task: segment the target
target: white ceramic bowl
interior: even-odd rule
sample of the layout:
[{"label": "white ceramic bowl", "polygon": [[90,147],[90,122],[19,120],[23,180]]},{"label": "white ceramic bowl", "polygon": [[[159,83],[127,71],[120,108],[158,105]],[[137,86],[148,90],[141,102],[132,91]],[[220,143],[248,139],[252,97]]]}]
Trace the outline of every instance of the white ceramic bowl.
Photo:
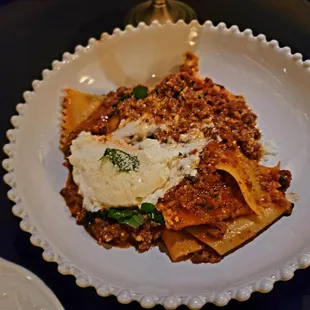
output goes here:
[{"label": "white ceramic bowl", "polygon": [[0,286],[0,309],[49,309],[62,310],[64,309],[52,291],[36,276],[28,270],[17,265],[0,258],[0,273],[1,277]]},{"label": "white ceramic bowl", "polygon": [[[120,302],[127,303],[136,299],[144,307],[150,307],[160,303],[170,310],[183,303],[194,309],[201,308],[207,301],[223,306],[233,298],[243,301],[249,298],[254,291],[268,292],[272,289],[275,281],[292,279],[295,269],[307,267],[310,263],[309,246],[310,225],[309,190],[310,170],[307,165],[310,161],[309,83],[310,61],[303,62],[301,54],[292,55],[289,47],[280,48],[277,41],[267,41],[264,35],[253,36],[251,29],[240,32],[236,25],[228,29],[222,22],[215,28],[209,20],[203,26],[194,21],[189,26],[182,23],[161,25],[154,23],[149,27],[142,23],[136,28],[129,26],[123,31],[116,28],[112,35],[103,34],[100,40],[91,39],[86,47],[78,46],[74,54],[64,53],[62,61],[53,61],[52,70],[43,70],[43,80],[33,82],[33,91],[24,92],[25,104],[17,104],[18,115],[12,117],[13,127],[7,133],[10,143],[3,147],[9,158],[2,163],[8,172],[3,179],[12,187],[7,196],[17,204],[13,208],[14,214],[22,218],[21,228],[32,234],[31,243],[44,249],[43,256],[45,260],[57,262],[60,273],[74,275],[79,287],[94,286],[100,296],[115,294]],[[104,250],[72,219],[59,192],[65,182],[67,171],[62,167],[63,155],[58,149],[61,114],[62,88],[69,87],[93,93],[105,93],[121,85],[130,85],[140,83],[155,83],[181,63],[183,52],[193,49],[200,58],[200,74],[211,78],[233,92],[245,95],[248,103],[258,115],[259,125],[266,140],[273,140],[278,147],[282,167],[291,170],[294,179],[290,189],[301,197],[290,217],[282,219],[252,242],[227,257],[218,264],[195,265],[185,262],[174,264],[156,248],[140,255],[132,249],[124,250],[120,249]]]}]

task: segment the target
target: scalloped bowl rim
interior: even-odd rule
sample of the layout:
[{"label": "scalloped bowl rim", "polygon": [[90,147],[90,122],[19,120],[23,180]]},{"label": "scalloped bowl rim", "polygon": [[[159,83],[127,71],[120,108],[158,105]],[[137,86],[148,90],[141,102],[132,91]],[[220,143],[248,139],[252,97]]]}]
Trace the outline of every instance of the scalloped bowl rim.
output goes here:
[{"label": "scalloped bowl rim", "polygon": [[[44,250],[42,255],[45,260],[57,263],[59,272],[63,274],[69,274],[75,276],[77,285],[81,287],[94,286],[100,296],[116,295],[120,303],[128,303],[134,300],[138,301],[142,307],[149,308],[159,304],[163,305],[166,309],[173,309],[183,304],[193,309],[198,309],[208,302],[221,306],[225,305],[232,299],[236,299],[240,301],[244,301],[250,298],[251,294],[256,291],[265,293],[271,291],[275,282],[282,280],[283,281],[291,279],[297,269],[309,267],[310,263],[310,252],[307,250],[297,255],[291,260],[274,271],[273,273],[259,279],[252,285],[230,288],[220,293],[213,293],[206,296],[168,296],[164,298],[159,298],[132,292],[128,289],[120,289],[107,285],[94,285],[90,276],[86,275],[77,267],[62,259],[61,253],[55,253],[43,236],[45,232],[40,232],[31,224],[31,220],[22,206],[20,199],[16,193],[13,159],[14,153],[14,145],[18,132],[19,123],[23,116],[27,105],[31,100],[32,95],[49,76],[52,72],[60,69],[62,65],[82,55],[86,51],[94,46],[99,42],[92,37],[86,47],[77,46],[74,54],[64,53],[62,62],[55,60],[52,64],[52,70],[45,69],[42,73],[42,81],[36,80],[32,82],[33,91],[26,91],[24,94],[25,104],[20,103],[16,107],[18,114],[12,117],[11,122],[14,128],[7,131],[7,136],[11,143],[4,145],[4,152],[10,157],[3,161],[3,167],[9,172],[4,176],[4,180],[11,188],[8,192],[8,198],[16,203],[12,209],[13,213],[22,219],[20,225],[21,229],[31,234],[30,240],[33,245],[41,247]],[[251,30],[247,29],[241,32],[238,27],[234,25],[229,28],[222,22],[215,27],[211,21],[207,21],[202,25],[196,21],[192,21],[188,26],[183,21],[179,21],[174,25],[186,27],[192,26],[199,27],[208,27],[218,31],[223,31],[233,35],[244,36],[251,39],[256,40],[261,44],[265,44],[279,52],[284,53],[291,61],[296,62],[298,66],[309,74],[310,72],[310,60],[303,61],[302,55],[298,53],[292,55],[289,47],[280,47],[276,40],[267,41],[265,35],[261,34],[254,36]],[[102,33],[101,40],[130,31],[134,31],[154,27],[166,27],[162,25],[155,21],[149,26],[141,22],[136,28],[128,24],[124,31],[117,28],[114,30],[112,36],[106,33]],[[167,25],[173,25],[168,22]]]}]

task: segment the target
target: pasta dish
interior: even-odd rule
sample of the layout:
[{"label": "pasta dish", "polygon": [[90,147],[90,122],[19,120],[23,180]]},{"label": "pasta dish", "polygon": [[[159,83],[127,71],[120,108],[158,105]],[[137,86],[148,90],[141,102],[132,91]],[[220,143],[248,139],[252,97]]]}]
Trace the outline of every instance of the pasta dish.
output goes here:
[{"label": "pasta dish", "polygon": [[198,58],[188,51],[178,73],[170,74],[152,89],[140,84],[132,88],[121,87],[104,95],[91,95],[67,88],[63,106],[63,117],[60,147],[65,157],[65,165],[69,172],[67,182],[61,192],[72,215],[98,243],[106,248],[134,246],[138,252],[144,252],[156,245],[174,262],[189,260],[194,263],[215,263],[254,238],[283,216],[291,214],[293,204],[286,198],[285,193],[291,182],[291,172],[280,169],[280,164],[274,167],[266,167],[259,163],[265,152],[260,142],[261,135],[256,122],[257,117],[247,105],[244,97],[232,94],[221,85],[214,83],[211,79],[198,77]]}]

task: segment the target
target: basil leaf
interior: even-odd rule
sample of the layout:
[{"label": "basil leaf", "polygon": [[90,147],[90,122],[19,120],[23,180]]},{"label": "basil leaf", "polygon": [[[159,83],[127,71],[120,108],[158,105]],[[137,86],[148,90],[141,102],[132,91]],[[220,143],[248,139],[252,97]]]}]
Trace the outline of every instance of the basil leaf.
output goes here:
[{"label": "basil leaf", "polygon": [[156,210],[156,208],[154,204],[150,203],[142,203],[141,206],[141,210],[146,213],[154,213]]},{"label": "basil leaf", "polygon": [[87,211],[85,217],[84,215],[84,220],[87,225],[94,223],[95,219],[98,218],[105,219],[107,218],[115,220],[119,223],[121,224],[125,224],[135,228],[143,224],[144,222],[144,218],[142,214],[135,210],[122,210],[115,208],[111,208],[107,211],[100,210],[96,212],[93,212]]},{"label": "basil leaf", "polygon": [[125,224],[130,226],[133,227],[137,227],[143,224],[144,222],[144,216],[135,210],[120,210],[113,208],[112,208],[108,210],[108,215],[107,213],[108,218],[113,219],[117,221],[121,224]]},{"label": "basil leaf", "polygon": [[117,166],[119,171],[124,172],[134,171],[137,172],[139,168],[140,163],[137,156],[131,155],[121,150],[117,149],[107,148],[104,153],[104,155],[99,159],[105,162],[107,158],[111,161],[113,165]]},{"label": "basil leaf", "polygon": [[84,217],[84,221],[88,224],[93,224],[96,218],[105,219],[107,214],[106,211],[100,210],[95,212],[87,211]]},{"label": "basil leaf", "polygon": [[141,211],[145,212],[149,217],[152,220],[163,225],[165,224],[164,218],[162,214],[156,208],[154,204],[148,203],[142,203],[141,207]]},{"label": "basil leaf", "polygon": [[110,218],[118,220],[119,219],[123,218],[127,218],[133,216],[134,212],[137,212],[133,210],[123,210],[115,208],[110,208],[109,210],[108,208],[108,212],[107,216]]},{"label": "basil leaf", "polygon": [[144,86],[140,85],[139,85],[133,88],[133,94],[136,99],[145,99],[143,98],[147,97],[148,93],[148,88]]},{"label": "basil leaf", "polygon": [[135,228],[143,224],[144,223],[144,219],[143,215],[137,212],[136,214],[129,218],[126,218],[118,220],[119,223],[121,224],[125,224]]},{"label": "basil leaf", "polygon": [[158,211],[157,210],[154,214],[154,218],[152,218],[154,221],[162,225],[165,225],[165,223],[163,215]]}]

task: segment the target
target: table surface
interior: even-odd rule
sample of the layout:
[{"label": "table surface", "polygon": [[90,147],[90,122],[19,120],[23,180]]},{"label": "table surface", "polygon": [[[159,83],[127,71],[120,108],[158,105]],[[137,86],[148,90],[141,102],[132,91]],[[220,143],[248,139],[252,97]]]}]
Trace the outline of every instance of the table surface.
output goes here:
[{"label": "table surface", "polygon": [[[52,60],[60,58],[64,51],[72,52],[77,44],[85,44],[90,37],[99,38],[102,32],[110,32],[116,27],[123,27],[125,13],[139,1],[121,0],[116,1],[98,0],[0,0],[0,33],[1,43],[0,62],[2,86],[0,93],[0,102],[2,109],[0,116],[0,145],[6,144],[5,132],[10,127],[9,120],[14,113],[16,104],[22,100],[22,92],[30,88],[32,80],[40,78],[42,69],[50,67]],[[264,33],[268,39],[277,39],[281,45],[291,46],[293,52],[301,52],[305,58],[310,58],[310,1],[304,0],[215,0],[193,0],[188,2],[196,10],[200,21],[209,19],[216,23],[223,21],[228,25],[237,24],[241,29],[250,28],[256,33]],[[19,229],[19,220],[11,212],[12,203],[5,197],[8,187],[2,183],[0,187],[0,256],[23,266],[35,273],[53,290],[65,309],[137,309],[141,307],[136,302],[126,305],[118,304],[115,297],[102,298],[98,296],[93,288],[82,289],[76,285],[73,277],[60,275],[54,263],[46,263],[41,256],[42,250],[31,245],[28,234]],[[266,295],[255,292],[247,302],[231,301],[225,309],[229,310],[236,309],[310,310],[310,269],[297,272],[292,281],[277,283],[273,291]],[[203,309],[216,309],[216,306],[208,304]],[[1,161],[6,157],[1,153]]]}]

